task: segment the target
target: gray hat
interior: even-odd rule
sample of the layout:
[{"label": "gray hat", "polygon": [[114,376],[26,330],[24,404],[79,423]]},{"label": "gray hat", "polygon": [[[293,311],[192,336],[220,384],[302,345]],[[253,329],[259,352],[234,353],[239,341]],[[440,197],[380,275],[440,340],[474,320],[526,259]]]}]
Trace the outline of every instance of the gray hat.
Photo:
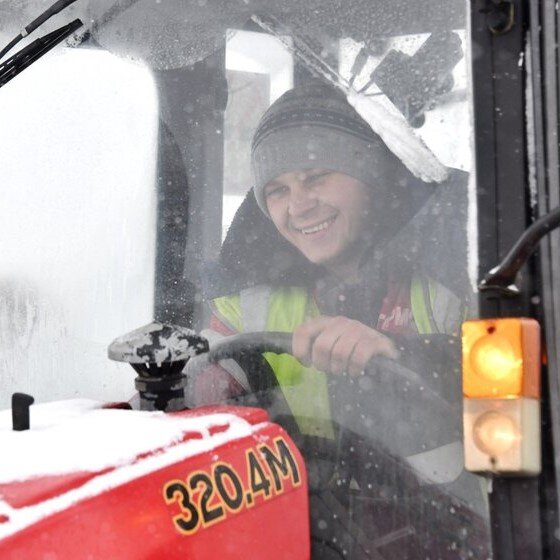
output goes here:
[{"label": "gray hat", "polygon": [[272,180],[285,173],[301,169],[320,168],[342,172],[359,180],[372,188],[378,186],[380,178],[387,180],[388,168],[402,167],[381,139],[359,115],[342,94],[330,87],[314,83],[287,92],[270,107],[261,119],[253,138],[251,157],[255,197],[262,211],[268,215],[263,187]]}]

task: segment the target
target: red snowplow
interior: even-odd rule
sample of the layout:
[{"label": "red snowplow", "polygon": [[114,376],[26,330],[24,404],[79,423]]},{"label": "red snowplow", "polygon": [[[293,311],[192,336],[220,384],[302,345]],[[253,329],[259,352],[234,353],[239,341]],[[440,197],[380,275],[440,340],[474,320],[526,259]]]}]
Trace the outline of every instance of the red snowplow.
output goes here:
[{"label": "red snowplow", "polygon": [[[0,412],[0,434],[3,457],[0,472],[0,558],[5,559],[127,558],[238,559],[241,553],[252,559],[302,559],[310,557],[309,517],[307,477],[302,457],[285,430],[270,421],[264,409],[224,406],[167,412],[155,410],[152,389],[169,405],[169,396],[186,378],[181,372],[187,352],[192,351],[192,331],[169,330],[172,336],[165,340],[165,329],[151,328],[126,340],[120,338],[112,358],[126,360],[142,370],[136,385],[147,390],[140,392],[142,410],[131,410],[127,403],[106,405],[85,399],[34,405],[29,416],[30,401],[14,395],[12,411]],[[163,346],[172,339],[173,352],[162,358]],[[136,360],[124,350],[133,348]],[[152,348],[142,343],[151,337]],[[151,376],[146,372],[152,366]]]},{"label": "red snowplow", "polygon": [[[39,424],[29,432],[9,432],[3,415],[0,429],[8,443],[8,456],[4,455],[0,486],[0,557],[5,559],[74,558],[239,558],[239,552],[244,550],[249,558],[292,559],[309,558],[309,532],[306,473],[300,454],[284,430],[270,422],[263,410],[234,407],[215,407],[169,414],[106,408],[89,401],[69,401],[36,406],[31,419]],[[22,463],[21,452],[28,456]]]}]

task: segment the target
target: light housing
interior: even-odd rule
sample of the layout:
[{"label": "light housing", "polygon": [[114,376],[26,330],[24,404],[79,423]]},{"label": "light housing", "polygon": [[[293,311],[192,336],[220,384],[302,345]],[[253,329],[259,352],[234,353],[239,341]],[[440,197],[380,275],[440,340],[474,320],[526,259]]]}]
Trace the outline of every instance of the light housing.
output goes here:
[{"label": "light housing", "polygon": [[463,406],[465,466],[469,471],[517,475],[537,475],[541,469],[540,438],[540,327],[536,320],[524,318],[505,318],[468,321],[463,324],[462,335],[463,370]]}]

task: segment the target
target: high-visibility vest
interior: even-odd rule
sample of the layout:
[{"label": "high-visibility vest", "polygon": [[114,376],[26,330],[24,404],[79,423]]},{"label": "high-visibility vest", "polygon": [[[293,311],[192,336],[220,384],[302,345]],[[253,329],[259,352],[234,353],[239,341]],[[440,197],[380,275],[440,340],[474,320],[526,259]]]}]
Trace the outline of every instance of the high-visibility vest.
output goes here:
[{"label": "high-visibility vest", "polygon": [[[240,294],[216,298],[210,304],[216,317],[235,332],[255,332],[266,331],[293,332],[299,325],[321,314],[310,290],[298,287],[282,287],[278,288],[262,285],[243,290]],[[300,430],[305,434],[329,437],[333,436],[328,390],[327,375],[312,367],[303,367],[292,355],[265,353],[264,357],[271,366]],[[412,313],[418,332],[423,334],[456,332],[462,319],[462,305],[458,297],[442,285],[415,274],[411,283],[411,301]]]}]

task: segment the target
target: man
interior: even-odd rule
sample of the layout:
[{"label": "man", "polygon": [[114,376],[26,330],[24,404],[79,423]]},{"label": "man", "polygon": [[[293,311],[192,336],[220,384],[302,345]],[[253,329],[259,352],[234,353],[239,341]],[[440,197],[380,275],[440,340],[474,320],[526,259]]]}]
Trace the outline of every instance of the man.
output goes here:
[{"label": "man", "polygon": [[[399,351],[391,335],[412,335],[420,333],[456,333],[463,317],[463,301],[450,290],[423,273],[422,263],[413,262],[409,254],[417,253],[418,231],[411,227],[407,237],[407,224],[439,186],[428,185],[413,177],[340,93],[316,83],[287,92],[268,109],[256,129],[252,147],[254,189],[240,209],[224,243],[219,264],[210,276],[207,298],[213,310],[210,336],[263,330],[293,332],[293,357],[266,356],[293,409],[305,405],[307,417],[312,416],[310,395],[326,394],[324,375],[359,375],[374,355],[398,358]],[[231,361],[198,385],[199,402],[214,402],[243,393],[249,387],[244,372]],[[403,240],[409,255],[402,251]]]},{"label": "man", "polygon": [[[460,448],[460,410],[454,359],[442,358],[429,334],[457,334],[464,314],[464,301],[440,280],[446,280],[446,262],[463,259],[465,214],[453,200],[467,194],[461,173],[452,173],[447,185],[427,185],[413,176],[338,92],[313,83],[287,92],[267,110],[255,132],[252,148],[254,188],[239,209],[223,245],[219,263],[209,274],[206,296],[212,310],[209,339],[243,332],[280,331],[292,333],[293,355],[264,353],[265,361],[225,360],[205,371],[194,383],[194,404],[207,404],[241,396],[254,390],[253,368],[270,368],[284,401],[304,438],[300,445],[310,473],[314,557],[326,559],[326,549],[338,548],[338,558],[375,558],[379,549],[385,558],[458,557],[450,542],[465,522],[473,529],[460,554],[483,555],[485,530],[478,517],[484,513],[477,480],[463,476]],[[396,372],[377,379],[360,375],[375,355],[402,360],[410,343],[419,342],[422,351],[408,355],[428,375],[415,386]],[[432,533],[441,508],[455,508],[458,526],[447,525],[439,543]],[[327,458],[319,442],[332,442]],[[277,422],[283,417],[273,406],[268,406]],[[459,181],[463,189],[451,188]]]}]

